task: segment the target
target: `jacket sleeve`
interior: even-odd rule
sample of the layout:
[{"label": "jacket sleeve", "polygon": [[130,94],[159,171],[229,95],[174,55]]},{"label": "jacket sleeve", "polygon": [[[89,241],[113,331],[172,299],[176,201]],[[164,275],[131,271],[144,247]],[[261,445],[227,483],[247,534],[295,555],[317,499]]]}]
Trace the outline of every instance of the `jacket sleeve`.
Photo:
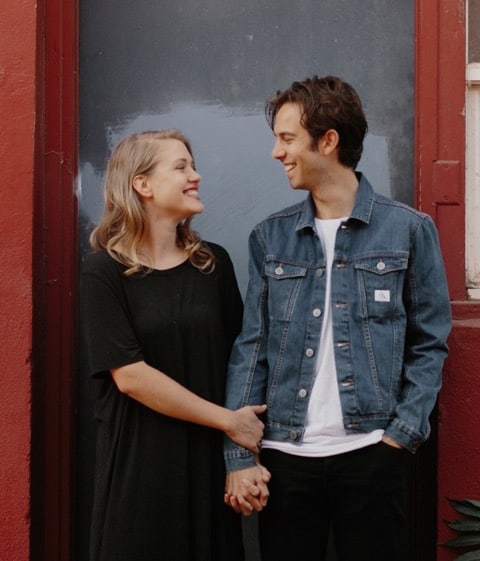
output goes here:
[{"label": "jacket sleeve", "polygon": [[[268,286],[263,271],[264,251],[258,231],[254,230],[251,234],[249,240],[249,280],[245,302],[245,307],[242,330],[233,347],[228,372],[226,396],[226,407],[235,410],[246,405],[256,405],[265,403],[266,389],[268,375],[267,352],[268,317],[266,303]],[[225,458],[227,471],[237,470],[255,465],[254,457],[252,453],[234,443],[229,438],[225,436]]]},{"label": "jacket sleeve", "polygon": [[412,251],[404,289],[404,302],[407,312],[407,327],[404,356],[402,392],[395,413],[395,417],[384,433],[389,436],[413,453],[428,437],[430,432],[429,417],[434,407],[441,384],[443,363],[448,351],[446,341],[451,328],[451,310],[443,262],[440,250],[437,231],[430,216],[425,216],[418,227],[412,234]]}]

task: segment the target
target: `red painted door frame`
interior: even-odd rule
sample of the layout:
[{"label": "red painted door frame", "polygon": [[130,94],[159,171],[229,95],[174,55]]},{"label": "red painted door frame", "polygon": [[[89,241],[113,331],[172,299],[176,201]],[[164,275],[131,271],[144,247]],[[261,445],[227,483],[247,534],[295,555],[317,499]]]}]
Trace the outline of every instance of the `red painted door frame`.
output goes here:
[{"label": "red painted door frame", "polygon": [[447,500],[480,498],[480,481],[478,477],[478,466],[480,462],[480,447],[477,428],[480,421],[480,366],[478,360],[478,348],[480,344],[480,303],[467,301],[465,267],[465,184],[466,22],[467,0],[417,0],[416,93],[416,137],[415,150],[416,204],[422,210],[431,214],[438,226],[452,302],[453,326],[449,341],[450,353],[444,367],[444,386],[439,394],[437,455],[434,460],[438,468],[437,489],[437,546],[435,560],[440,561],[452,561],[467,550],[454,550],[441,546],[445,541],[459,535],[445,525],[445,520],[453,520],[460,517]]},{"label": "red painted door frame", "polygon": [[[46,86],[38,101],[37,176],[35,263],[36,277],[33,404],[32,497],[32,527],[31,560],[36,561],[74,561],[74,521],[75,457],[75,402],[76,344],[77,210],[75,196],[78,147],[77,141],[78,125],[77,97],[78,93],[78,0],[44,0],[39,6],[39,24],[42,28],[38,75]],[[464,180],[465,136],[464,132],[465,2],[461,0],[416,0],[415,205],[434,217],[439,229],[452,299],[458,301],[457,309],[463,309],[461,302],[465,301]]]},{"label": "red painted door frame", "polygon": [[465,202],[464,189],[465,149],[465,34],[465,0],[416,0],[416,45],[415,140],[415,199],[417,208],[432,215],[439,230],[441,245],[447,271],[451,300],[464,301],[466,297],[465,262]]},{"label": "red painted door frame", "polygon": [[73,560],[74,488],[75,413],[76,349],[77,211],[75,191],[77,172],[78,144],[77,78],[78,74],[78,0],[43,0],[38,3],[37,83],[45,85],[38,89],[37,108],[34,249],[34,320],[32,398],[31,518],[31,541],[30,548],[32,561],[62,561]]}]

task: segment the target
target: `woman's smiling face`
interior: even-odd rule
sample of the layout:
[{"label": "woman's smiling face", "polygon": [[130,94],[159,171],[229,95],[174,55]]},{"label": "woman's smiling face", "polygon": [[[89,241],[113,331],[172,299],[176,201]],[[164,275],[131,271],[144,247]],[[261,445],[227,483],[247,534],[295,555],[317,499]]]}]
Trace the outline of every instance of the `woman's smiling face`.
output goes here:
[{"label": "woman's smiling face", "polygon": [[150,199],[154,204],[157,216],[163,216],[180,221],[202,212],[204,208],[199,196],[199,185],[201,177],[196,170],[192,156],[183,142],[176,139],[158,140],[158,162],[150,173],[142,179],[150,189]]}]

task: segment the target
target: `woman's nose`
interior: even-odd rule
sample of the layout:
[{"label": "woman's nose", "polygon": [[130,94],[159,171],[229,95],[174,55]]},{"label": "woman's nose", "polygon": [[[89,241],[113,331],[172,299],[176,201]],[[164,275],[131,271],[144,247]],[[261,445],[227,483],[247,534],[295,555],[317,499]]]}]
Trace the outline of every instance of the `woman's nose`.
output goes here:
[{"label": "woman's nose", "polygon": [[199,182],[201,179],[201,175],[195,170],[193,168],[190,174],[189,180],[193,182]]}]

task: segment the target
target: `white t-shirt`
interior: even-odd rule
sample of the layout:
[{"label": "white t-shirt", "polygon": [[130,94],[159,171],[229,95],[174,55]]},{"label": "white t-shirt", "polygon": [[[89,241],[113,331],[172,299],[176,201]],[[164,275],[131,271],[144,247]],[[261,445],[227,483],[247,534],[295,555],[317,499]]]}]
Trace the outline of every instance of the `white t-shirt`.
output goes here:
[{"label": "white t-shirt", "polygon": [[347,218],[336,219],[315,219],[315,225],[326,256],[326,280],[325,303],[323,314],[323,322],[317,356],[315,381],[311,391],[306,420],[305,434],[302,442],[298,444],[280,441],[264,440],[262,444],[263,448],[270,448],[291,454],[312,457],[323,457],[347,452],[379,442],[383,435],[384,430],[376,430],[370,433],[360,434],[346,434],[344,427],[339,394],[334,352],[331,310],[331,273],[334,256],[335,241],[338,228]]}]

